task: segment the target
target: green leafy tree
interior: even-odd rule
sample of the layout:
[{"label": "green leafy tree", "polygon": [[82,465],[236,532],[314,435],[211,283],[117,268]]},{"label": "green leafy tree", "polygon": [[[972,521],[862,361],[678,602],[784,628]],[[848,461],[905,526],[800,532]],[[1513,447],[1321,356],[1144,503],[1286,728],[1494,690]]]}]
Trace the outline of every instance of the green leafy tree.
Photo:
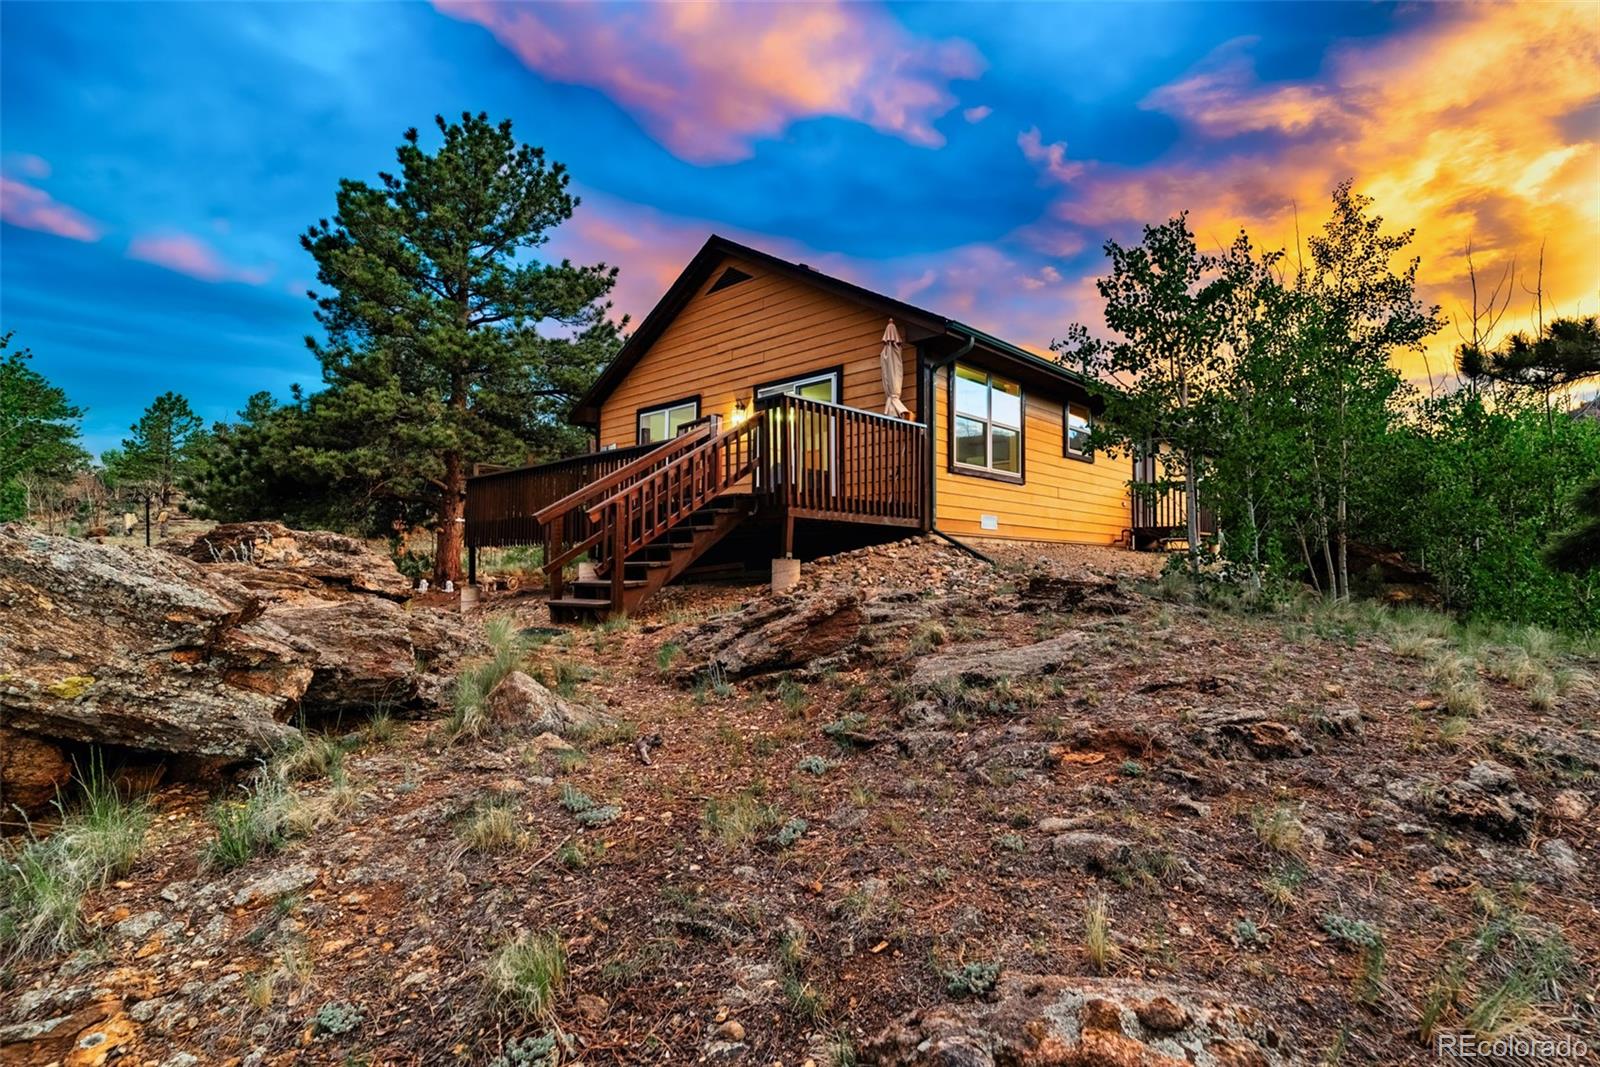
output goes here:
[{"label": "green leafy tree", "polygon": [[1095,284],[1105,303],[1105,325],[1116,336],[1110,340],[1095,339],[1083,325],[1074,324],[1054,347],[1063,362],[1074,364],[1099,386],[1106,410],[1095,432],[1097,446],[1168,450],[1180,467],[1186,502],[1188,550],[1192,568],[1198,569],[1200,538],[1198,523],[1200,466],[1210,442],[1211,410],[1222,380],[1217,354],[1223,300],[1229,281],[1217,275],[1216,258],[1200,252],[1184,213],[1159,225],[1145,227],[1141,244],[1127,248],[1111,240],[1105,244],[1111,272]]},{"label": "green leafy tree", "polygon": [[122,441],[121,448],[103,454],[102,459],[113,485],[160,504],[164,508],[170,506],[173,492],[192,472],[205,431],[203,422],[182,395],[169,391],[158,396],[131,427],[131,436]]},{"label": "green leafy tree", "polygon": [[1547,547],[1545,557],[1549,565],[1563,571],[1579,574],[1600,571],[1600,476],[1596,476],[1575,495],[1576,520],[1571,527],[1560,532]]},{"label": "green leafy tree", "polygon": [[438,524],[435,579],[459,579],[465,485],[472,462],[517,460],[528,452],[562,452],[579,442],[561,418],[621,342],[605,299],[616,281],[614,268],[543,262],[534,254],[578,205],[563,165],[546,162],[543,150],[517,142],[508,121],[493,125],[485,115],[464,114],[459,124],[436,119],[443,144],[430,154],[413,128],[397,151],[399,172],[380,174],[378,185],[348,179],[340,183],[335,217],[312,226],[301,241],[317,262],[319,282],[331,291],[316,300],[326,342],[308,341],[321,362],[327,388],[305,410],[330,447],[301,450],[297,462],[337,484],[428,510]]},{"label": "green leafy tree", "polygon": [[83,411],[70,403],[65,393],[29,365],[32,355],[27,348],[12,348],[13,333],[0,334],[0,520],[24,517],[28,511],[28,500],[48,485],[65,484],[87,463],[87,455],[78,444]]},{"label": "green leafy tree", "polygon": [[1329,591],[1341,599],[1350,596],[1348,550],[1353,530],[1372,509],[1391,506],[1378,489],[1384,439],[1405,390],[1392,360],[1400,351],[1421,351],[1424,340],[1444,324],[1437,306],[1423,306],[1416,294],[1416,275],[1420,262],[1415,256],[1396,269],[1394,261],[1410,244],[1415,232],[1384,233],[1382,217],[1371,213],[1372,198],[1353,192],[1351,181],[1344,181],[1332,193],[1332,214],[1320,231],[1307,240],[1310,262],[1301,264],[1294,283],[1303,296],[1296,325],[1297,371],[1284,382],[1307,412],[1306,467],[1301,471],[1316,506],[1315,520],[1329,577]]}]

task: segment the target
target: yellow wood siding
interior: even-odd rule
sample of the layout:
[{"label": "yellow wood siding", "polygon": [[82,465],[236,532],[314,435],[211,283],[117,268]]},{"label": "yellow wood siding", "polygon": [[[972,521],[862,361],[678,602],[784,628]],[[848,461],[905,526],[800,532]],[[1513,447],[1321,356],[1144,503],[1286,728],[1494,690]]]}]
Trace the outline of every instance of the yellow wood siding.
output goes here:
[{"label": "yellow wood siding", "polygon": [[[946,533],[976,537],[1102,544],[1117,542],[1131,524],[1127,486],[1132,465],[1125,456],[1100,454],[1092,464],[1064,457],[1062,400],[1024,392],[1024,482],[1020,484],[951,472],[949,466],[948,370],[941,370],[937,376],[935,432],[936,525]],[[985,531],[982,526],[982,515],[996,516],[997,528]]]},{"label": "yellow wood siding", "polygon": [[[840,403],[880,413],[887,399],[882,388],[879,354],[887,317],[801,281],[769,272],[731,256],[711,272],[708,280],[602,404],[599,439],[602,446],[635,444],[638,409],[699,395],[701,415],[719,414],[727,421],[737,399],[752,400],[753,386],[843,367]],[[902,400],[911,411],[917,411],[915,349],[907,343]],[[727,266],[735,266],[753,277],[714,293],[706,292]]]}]

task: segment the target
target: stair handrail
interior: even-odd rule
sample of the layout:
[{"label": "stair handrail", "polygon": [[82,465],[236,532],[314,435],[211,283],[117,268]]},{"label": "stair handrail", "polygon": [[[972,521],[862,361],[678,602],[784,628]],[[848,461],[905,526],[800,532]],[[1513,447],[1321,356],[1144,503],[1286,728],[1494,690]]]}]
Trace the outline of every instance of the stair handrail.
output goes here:
[{"label": "stair handrail", "polygon": [[534,516],[535,521],[543,525],[581,506],[582,502],[600,493],[608,493],[632,476],[707,437],[711,431],[711,424],[702,424],[661,444],[661,446],[639,457],[601,479],[586,485],[541,509]]},{"label": "stair handrail", "polygon": [[542,529],[545,551],[544,571],[551,599],[560,599],[563,589],[563,567],[602,541],[604,530],[596,530],[560,552],[556,531],[572,512],[583,507],[597,496],[614,491],[620,486],[646,477],[652,469],[700,446],[714,433],[715,423],[707,422],[691,428],[597,481],[588,484],[540,510],[533,516]]},{"label": "stair handrail", "polygon": [[[764,412],[759,412],[733,429],[714,433],[709,439],[613,494],[588,510],[590,522],[599,522],[598,541],[607,544],[598,565],[610,572],[613,610],[621,607],[627,557],[720,495],[753,471],[758,461],[758,430],[764,423]],[[673,507],[671,517],[649,521],[641,514],[639,533],[632,531],[632,501],[637,495],[641,500],[653,481],[670,490],[673,474],[681,468],[690,468],[691,490]],[[728,463],[728,448],[741,439],[746,439],[741,461]],[[693,482],[693,465],[706,462],[709,456],[708,478]]]}]

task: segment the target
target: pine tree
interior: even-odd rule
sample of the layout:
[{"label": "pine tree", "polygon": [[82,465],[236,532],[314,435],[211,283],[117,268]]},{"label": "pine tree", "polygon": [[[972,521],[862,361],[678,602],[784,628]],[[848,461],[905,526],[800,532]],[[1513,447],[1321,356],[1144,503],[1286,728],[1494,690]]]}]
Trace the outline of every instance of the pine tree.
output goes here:
[{"label": "pine tree", "polygon": [[331,292],[316,299],[326,342],[307,341],[321,362],[327,388],[308,409],[319,423],[339,426],[338,445],[301,458],[336,483],[356,482],[368,491],[428,508],[438,524],[435,580],[459,579],[466,478],[472,461],[513,459],[528,451],[571,451],[575,432],[561,418],[620,344],[619,330],[604,299],[616,281],[613,268],[542,262],[534,254],[578,205],[564,167],[514,138],[510,122],[492,124],[485,115],[464,114],[458,124],[435,119],[443,144],[430,154],[413,128],[398,149],[398,174],[380,173],[377,186],[347,179],[339,184],[336,215],[310,228],[301,241],[317,262],[319,282]]},{"label": "pine tree", "polygon": [[192,410],[186,398],[170,390],[157,397],[130,428],[131,436],[122,440],[121,449],[105,453],[102,458],[114,485],[145,494],[164,509],[171,505],[173,492],[193,467],[198,446],[204,435],[203,421]]},{"label": "pine tree", "polygon": [[65,393],[28,365],[32,353],[27,348],[11,349],[12,333],[0,334],[0,520],[26,516],[31,486],[44,482],[65,482],[86,463],[87,455],[78,444],[82,410],[70,404]]}]

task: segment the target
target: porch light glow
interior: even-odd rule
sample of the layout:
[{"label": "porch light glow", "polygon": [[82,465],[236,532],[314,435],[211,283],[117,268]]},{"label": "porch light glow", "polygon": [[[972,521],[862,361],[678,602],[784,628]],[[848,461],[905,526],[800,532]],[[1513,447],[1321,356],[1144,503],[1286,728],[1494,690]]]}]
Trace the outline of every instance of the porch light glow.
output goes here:
[{"label": "porch light glow", "polygon": [[731,427],[738,427],[746,421],[749,413],[747,401],[743,398],[735,398],[733,409],[729,421]]}]

